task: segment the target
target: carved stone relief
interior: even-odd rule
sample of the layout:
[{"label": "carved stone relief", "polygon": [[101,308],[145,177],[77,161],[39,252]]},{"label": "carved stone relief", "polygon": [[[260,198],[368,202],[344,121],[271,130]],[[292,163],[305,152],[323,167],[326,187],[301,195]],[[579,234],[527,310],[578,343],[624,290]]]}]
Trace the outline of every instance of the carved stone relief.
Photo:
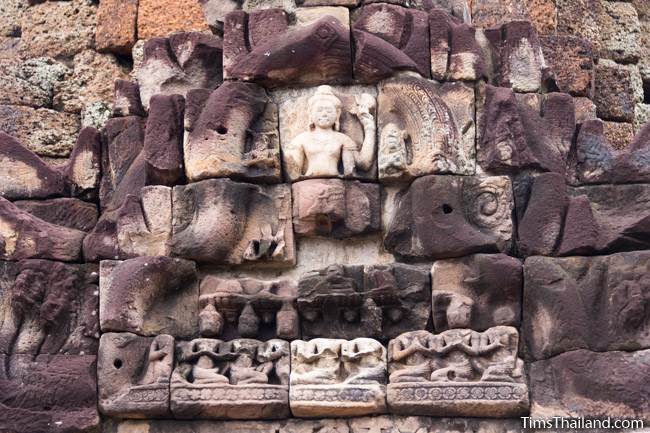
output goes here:
[{"label": "carved stone relief", "polygon": [[295,12],[295,22],[290,26],[288,14],[282,9],[274,8],[247,12],[235,11],[228,14],[224,22],[224,77],[252,81],[267,86],[294,85],[311,85],[336,82],[348,82],[352,77],[350,31],[348,9],[340,7],[327,7],[325,8],[298,8]]},{"label": "carved stone relief", "polygon": [[380,227],[381,209],[380,186],[376,184],[336,179],[310,179],[293,183],[292,188],[294,233],[304,236],[323,236],[346,239],[350,236],[365,234],[379,231]]},{"label": "carved stone relief", "polygon": [[289,185],[265,186],[234,182],[226,179],[210,179],[182,186],[175,186],[173,192],[173,203],[174,215],[172,241],[172,254],[202,262],[222,264],[291,265],[295,262],[295,250],[292,227],[291,194]]},{"label": "carved stone relief", "polygon": [[226,340],[241,337],[265,340],[276,338],[291,340],[300,338],[299,318],[296,306],[297,285],[294,281],[286,279],[269,281],[256,280],[251,278],[229,279],[208,275],[202,279],[200,286],[199,315],[200,336],[204,337],[219,338]]},{"label": "carved stone relief", "polygon": [[316,88],[283,90],[274,92],[273,96],[279,107],[280,134],[284,168],[286,178],[291,181],[317,177],[337,177],[367,179],[376,178],[376,91],[375,87],[353,86],[345,87],[324,85]]},{"label": "carved stone relief", "polygon": [[103,414],[123,418],[150,418],[167,417],[171,415],[169,408],[170,380],[174,363],[174,337],[162,334],[155,337],[143,337],[130,333],[104,333],[101,338],[97,364],[98,380],[99,408]]},{"label": "carved stone relief", "polygon": [[527,354],[534,359],[541,359],[580,348],[593,351],[634,350],[650,348],[650,251],[615,254],[601,257],[572,257],[564,258],[532,257],[527,259],[524,265],[525,281],[524,289],[523,334]]},{"label": "carved stone relief", "polygon": [[182,342],[177,345],[177,353],[178,363],[172,375],[171,390],[171,410],[176,418],[274,419],[287,417],[289,413],[289,375],[290,367],[289,342],[275,339],[264,342],[252,339],[238,339],[227,342],[213,339],[196,339],[188,342]]},{"label": "carved stone relief", "polygon": [[16,262],[8,262],[0,261],[0,354],[21,354],[30,355],[34,358],[41,354],[96,355],[99,336],[98,309],[98,281],[97,266],[92,264],[68,264],[54,261],[29,259]]},{"label": "carved stone relief", "polygon": [[435,173],[473,174],[475,167],[474,143],[475,139],[474,88],[462,83],[446,83],[441,85],[415,76],[403,75],[403,76],[380,83],[378,101],[379,159],[379,180],[407,179]]},{"label": "carved stone relief", "polygon": [[386,411],[385,393],[386,387],[386,350],[378,341],[368,338],[359,338],[352,340],[318,338],[309,341],[295,340],[291,343],[290,403],[293,415],[299,417],[321,417],[356,416],[381,413]]},{"label": "carved stone relief", "polygon": [[431,269],[432,287],[433,326],[436,332],[457,328],[469,328],[476,331],[483,331],[493,326],[504,325],[517,327],[520,325],[523,282],[522,264],[518,259],[502,254],[477,254],[460,258],[435,261]]},{"label": "carved stone relief", "polygon": [[360,337],[368,337],[386,340],[409,330],[424,329],[430,326],[430,282],[428,272],[415,266],[402,264],[364,266],[334,265],[324,269],[307,273],[300,279],[298,293],[298,309],[300,313],[303,338],[308,339],[319,337],[334,338],[340,337],[348,339]]},{"label": "carved stone relief", "polygon": [[408,189],[398,194],[384,240],[384,245],[388,251],[407,258],[451,258],[479,252],[507,252],[511,249],[512,235],[512,221],[511,216],[513,205],[510,179],[502,176],[492,177],[432,176],[417,178]]},{"label": "carved stone relief", "polygon": [[100,264],[100,324],[103,332],[131,332],[147,336],[154,336],[164,332],[179,337],[190,337],[198,335],[198,300],[199,296],[195,264],[191,261],[163,256],[133,258],[122,262],[105,260]]},{"label": "carved stone relief", "polygon": [[528,412],[528,392],[523,369],[523,361],[517,357],[518,333],[514,327],[496,326],[481,332],[464,329],[453,329],[434,335],[426,331],[415,331],[403,334],[390,342],[388,346],[389,382],[387,393],[388,404],[392,413],[416,415],[443,416],[463,416],[504,417],[521,415]]},{"label": "carved stone relief", "polygon": [[192,91],[188,92],[186,115],[186,138],[184,146],[185,167],[187,176],[191,182],[212,177],[228,177],[269,182],[281,182],[279,137],[277,127],[277,107],[270,101],[263,88],[252,83],[226,82],[207,96],[203,90]]}]

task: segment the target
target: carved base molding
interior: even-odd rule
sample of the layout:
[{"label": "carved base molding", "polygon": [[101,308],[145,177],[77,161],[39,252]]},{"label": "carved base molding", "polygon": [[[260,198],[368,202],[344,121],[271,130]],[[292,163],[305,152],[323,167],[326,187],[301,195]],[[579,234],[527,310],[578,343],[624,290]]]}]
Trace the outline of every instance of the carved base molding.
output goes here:
[{"label": "carved base molding", "polygon": [[475,383],[461,382],[425,382],[423,383],[397,383],[388,385],[387,396],[388,404],[392,413],[410,415],[449,416],[496,417],[506,417],[519,416],[527,413],[529,405],[528,389],[526,384],[502,382],[479,382]]},{"label": "carved base molding", "polygon": [[118,397],[111,400],[100,400],[99,404],[102,412],[106,415],[132,419],[151,418],[163,418],[169,416],[169,382],[144,385],[133,386],[125,393]]},{"label": "carved base molding", "polygon": [[184,419],[198,418],[217,419],[276,419],[289,417],[289,394],[287,385],[261,385],[257,384],[243,385],[226,385],[222,384],[208,385],[204,384],[199,385],[171,383],[171,409],[174,417]]},{"label": "carved base molding", "polygon": [[374,384],[363,385],[349,384],[340,384],[338,385],[294,385],[290,387],[290,396],[291,412],[297,417],[355,416],[386,413],[386,386]]}]

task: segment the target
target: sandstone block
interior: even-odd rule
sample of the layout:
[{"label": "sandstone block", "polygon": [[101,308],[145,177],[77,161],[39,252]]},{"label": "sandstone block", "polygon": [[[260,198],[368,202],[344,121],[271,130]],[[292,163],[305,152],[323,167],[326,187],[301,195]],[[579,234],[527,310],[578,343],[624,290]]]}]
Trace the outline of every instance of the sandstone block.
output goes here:
[{"label": "sandstone block", "polygon": [[[188,118],[186,122],[188,134],[184,147],[186,174],[190,182],[212,177],[230,177],[270,182],[281,182],[280,153],[277,106],[270,100],[263,88],[253,84],[237,82],[225,82],[205,100],[202,96],[203,92],[191,92],[192,98],[188,98]],[[193,101],[198,97],[199,101]]]},{"label": "sandstone block", "polygon": [[0,132],[0,195],[9,200],[33,198],[44,198],[65,195],[67,191],[66,179],[59,172],[51,168],[34,153],[21,145],[17,140],[7,134]]},{"label": "sandstone block", "polygon": [[425,176],[414,181],[409,188],[398,195],[384,240],[384,245],[390,252],[406,257],[450,258],[481,252],[506,252],[510,250],[512,235],[512,226],[511,213],[513,206],[511,184],[507,177]]},{"label": "sandstone block", "polygon": [[485,171],[498,174],[514,173],[526,168],[546,170],[564,174],[567,168],[567,160],[571,147],[575,129],[575,109],[572,98],[568,95],[560,93],[549,93],[543,96],[533,95],[520,96],[509,89],[487,85],[482,92],[479,114],[479,131],[477,157],[480,167]]},{"label": "sandstone block", "polygon": [[56,198],[44,200],[21,200],[12,202],[17,207],[40,219],[52,224],[86,232],[92,230],[97,222],[98,216],[98,211],[95,204],[86,202],[73,198]]},{"label": "sandstone block", "polygon": [[106,0],[101,2],[97,11],[97,26],[95,38],[95,42],[97,50],[111,52],[128,55],[137,39],[136,33],[138,6],[138,0]]},{"label": "sandstone block", "polygon": [[433,325],[436,332],[457,328],[469,328],[476,331],[482,331],[495,326],[508,326],[519,327],[521,318],[521,296],[523,285],[522,265],[518,259],[501,254],[478,254],[456,259],[437,260],[431,269],[432,287]]},{"label": "sandstone block", "polygon": [[199,88],[215,89],[222,81],[222,41],[220,37],[205,33],[191,32],[180,32],[167,37],[156,37],[145,41],[143,49],[143,57],[141,63],[134,67],[133,75],[137,80],[140,87],[140,96],[145,109],[149,110],[149,101],[154,94],[178,94],[185,96],[190,89]]},{"label": "sandstone block", "polygon": [[226,17],[224,25],[224,77],[249,81],[254,81],[265,86],[333,84],[352,80],[352,57],[348,11],[344,8],[332,7],[329,8],[302,8],[296,12],[296,23],[290,27],[287,15],[282,9],[272,9],[256,10],[249,13],[238,11],[231,12]]},{"label": "sandstone block", "polygon": [[523,415],[528,412],[529,401],[523,361],[517,357],[518,335],[516,328],[505,326],[496,326],[481,333],[466,329],[454,329],[435,335],[425,331],[415,331],[403,334],[390,342],[388,348],[389,382],[387,392],[388,405],[392,413],[434,416],[466,416],[503,417]]},{"label": "sandstone block", "polygon": [[129,333],[106,333],[101,336],[97,364],[99,409],[105,415],[123,418],[154,418],[171,416],[169,405],[170,383],[174,360],[174,337],[163,334],[153,337],[144,337]]},{"label": "sandstone block", "polygon": [[382,3],[365,5],[353,19],[353,35],[355,47],[354,70],[355,79],[371,83],[383,78],[387,78],[397,72],[404,70],[414,71],[425,77],[430,76],[429,29],[427,12],[413,9],[408,9],[395,5]]},{"label": "sandstone block", "polygon": [[595,120],[597,117],[597,110],[595,105],[592,100],[586,97],[574,97],[575,119],[576,125],[584,123],[588,120]]},{"label": "sandstone block", "polygon": [[236,338],[257,338],[264,340],[275,338],[290,340],[300,338],[300,326],[296,303],[298,286],[295,281],[287,279],[266,281],[249,278],[220,278],[209,274],[200,282],[200,298],[199,329],[202,337],[218,337],[227,341]]},{"label": "sandstone block", "polygon": [[[531,417],[544,418],[551,416],[598,418],[609,416],[620,418],[631,418],[648,420],[649,407],[648,402],[647,372],[650,367],[650,351],[624,352],[612,352],[598,353],[580,349],[562,354],[552,358],[532,363],[530,372],[531,382]],[[608,374],[593,374],[604,370]]]},{"label": "sandstone block", "polygon": [[290,404],[292,414],[297,417],[358,416],[386,412],[386,349],[378,341],[368,338],[360,338],[352,340],[318,338],[309,341],[293,340],[291,345]]},{"label": "sandstone block", "polygon": [[198,0],[185,1],[181,0],[139,0],[138,5],[137,28],[138,39],[149,39],[153,37],[164,36],[177,31],[205,31],[209,30],[203,11]]},{"label": "sandstone block", "polygon": [[29,355],[33,357],[40,355],[96,355],[99,335],[98,308],[97,266],[90,264],[67,264],[46,260],[27,259],[16,262],[0,262],[0,355]]},{"label": "sandstone block", "polygon": [[275,339],[264,342],[252,339],[238,339],[227,342],[211,339],[197,339],[178,344],[178,363],[172,375],[170,404],[175,418],[267,419],[282,418],[289,416],[289,390],[290,350],[288,342]]},{"label": "sandstone block", "polygon": [[598,351],[647,349],[650,345],[650,317],[643,312],[647,303],[641,295],[649,290],[650,252],[631,252],[595,257],[573,257],[563,258],[533,257],[526,259],[524,267],[525,278],[523,318],[523,331],[527,354],[534,359],[545,359],[561,353],[579,349]]},{"label": "sandstone block", "polygon": [[65,261],[77,261],[81,255],[81,246],[86,233],[81,231],[49,223],[26,212],[0,196],[0,260],[19,260],[31,258],[47,259]]},{"label": "sandstone block", "polygon": [[15,355],[11,357],[0,355],[0,360],[8,371],[5,377],[0,377],[0,388],[3,392],[0,397],[0,430],[8,432],[33,432],[78,431],[89,432],[98,430],[100,420],[97,410],[96,379],[96,355],[57,355]]},{"label": "sandstone block", "polygon": [[186,260],[161,256],[140,257],[124,261],[102,261],[100,269],[100,324],[103,332],[131,332],[146,336],[153,336],[164,333],[180,337],[191,337],[198,334],[198,287],[195,263]]},{"label": "sandstone block", "polygon": [[126,80],[119,80],[115,80],[115,89],[113,105],[113,117],[139,116],[146,116],[140,98],[139,84]]},{"label": "sandstone block", "polygon": [[477,26],[482,27],[495,27],[509,21],[516,19],[523,19],[526,15],[526,5],[524,1],[508,0],[479,0],[471,3],[471,9],[472,23]]},{"label": "sandstone block", "polygon": [[280,140],[285,176],[291,181],[314,177],[337,177],[367,179],[376,178],[376,88],[367,86],[333,87],[325,85],[316,88],[292,89],[274,92],[273,97],[277,101],[279,109]]},{"label": "sandstone block", "polygon": [[401,264],[360,266],[356,265],[332,265],[327,268],[306,273],[300,279],[298,293],[298,309],[300,313],[303,338],[308,339],[319,337],[331,338],[338,337],[349,339],[360,337],[369,337],[384,340],[394,337],[404,332],[429,327],[431,313],[429,276],[425,270],[414,266]]},{"label": "sandstone block", "polygon": [[379,86],[378,107],[379,152],[378,159],[380,180],[408,179],[424,175],[449,173],[458,174],[473,174],[475,167],[475,116],[474,89],[462,83],[447,83],[439,85],[431,81],[413,77],[401,77],[383,82]]},{"label": "sandstone block", "polygon": [[70,156],[65,172],[70,185],[72,196],[95,201],[98,197],[101,178],[101,152],[102,142],[101,133],[93,127],[85,127],[80,132],[75,145]]},{"label": "sandstone block", "polygon": [[304,236],[327,236],[337,238],[342,238],[379,231],[381,214],[380,191],[380,185],[335,179],[309,179],[292,184],[294,233]]},{"label": "sandstone block", "polygon": [[[226,179],[210,179],[182,186],[175,186],[173,192],[173,216],[172,255],[208,263],[288,265],[295,263],[295,250],[291,218],[291,194],[288,185],[262,186],[244,183],[236,183]],[[215,215],[230,215],[215,223]]]},{"label": "sandstone block", "polygon": [[432,77],[439,80],[446,79],[468,81],[474,81],[487,75],[488,71],[484,56],[484,49],[480,40],[483,34],[465,21],[454,18],[441,9],[432,9],[429,13],[431,68]]}]

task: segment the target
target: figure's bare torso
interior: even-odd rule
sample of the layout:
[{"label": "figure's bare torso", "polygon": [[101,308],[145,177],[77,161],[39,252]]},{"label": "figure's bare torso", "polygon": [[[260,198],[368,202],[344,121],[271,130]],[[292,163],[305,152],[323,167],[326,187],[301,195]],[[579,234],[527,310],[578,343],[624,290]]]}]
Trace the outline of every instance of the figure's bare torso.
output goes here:
[{"label": "figure's bare torso", "polygon": [[326,131],[313,131],[303,132],[295,138],[295,145],[301,147],[305,155],[305,176],[337,177],[339,174],[339,163],[341,159],[343,150],[354,148],[355,144],[351,138],[342,133],[331,130]]}]

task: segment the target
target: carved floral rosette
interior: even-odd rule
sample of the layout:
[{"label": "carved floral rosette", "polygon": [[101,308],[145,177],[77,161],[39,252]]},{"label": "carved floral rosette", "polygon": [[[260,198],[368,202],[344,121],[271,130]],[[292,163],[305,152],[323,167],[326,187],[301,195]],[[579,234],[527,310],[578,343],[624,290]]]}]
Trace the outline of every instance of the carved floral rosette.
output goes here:
[{"label": "carved floral rosette", "polygon": [[387,402],[392,413],[407,415],[492,417],[515,417],[528,413],[529,403],[528,389],[523,371],[523,361],[517,357],[518,345],[518,333],[516,328],[508,326],[496,326],[479,333],[470,329],[451,329],[435,335],[425,331],[406,332],[390,342],[388,347],[389,379],[387,390]]},{"label": "carved floral rosette", "polygon": [[[171,411],[176,419],[268,419],[285,418],[289,416],[289,389],[288,385],[289,365],[289,345],[286,341],[274,339],[266,342],[250,339],[238,339],[225,342],[220,340],[200,338],[177,345],[179,362],[172,374],[170,389],[170,399]],[[208,358],[208,365],[201,362]],[[197,367],[202,373],[199,377]]]}]

